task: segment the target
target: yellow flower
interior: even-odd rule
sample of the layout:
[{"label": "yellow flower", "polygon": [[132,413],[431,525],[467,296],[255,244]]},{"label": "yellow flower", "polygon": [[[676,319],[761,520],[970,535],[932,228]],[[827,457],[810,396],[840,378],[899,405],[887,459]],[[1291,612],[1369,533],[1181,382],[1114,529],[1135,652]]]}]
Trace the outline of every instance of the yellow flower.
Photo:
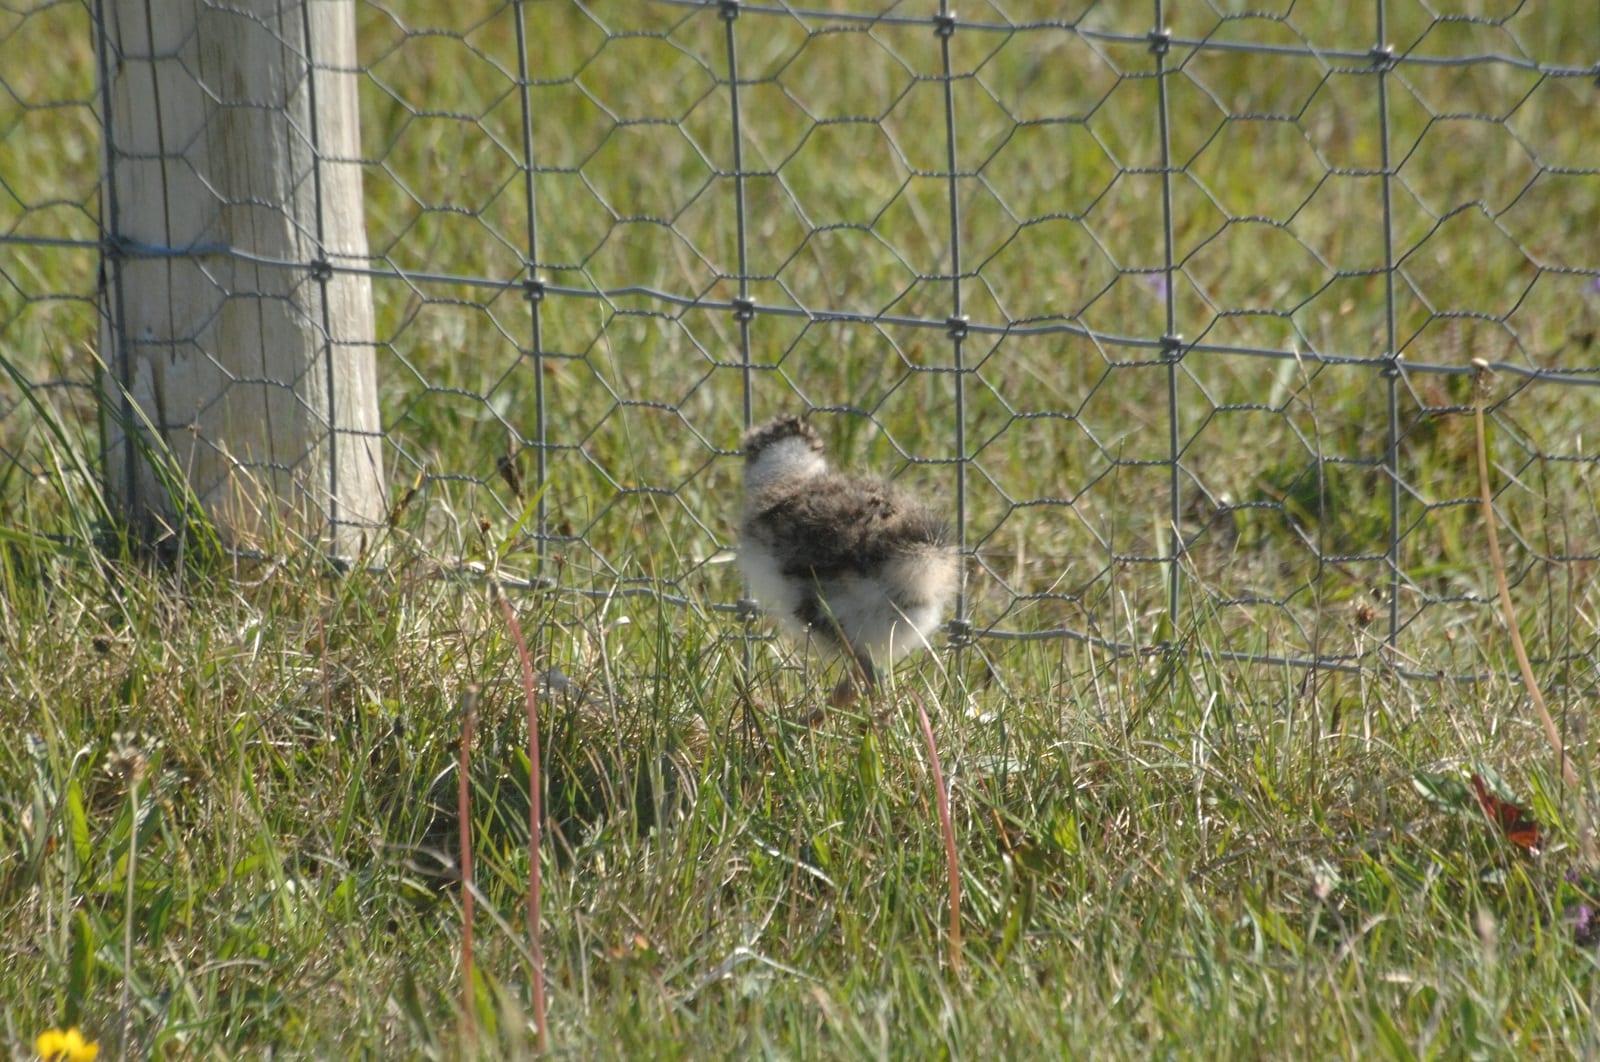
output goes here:
[{"label": "yellow flower", "polygon": [[47,1030],[36,1038],[36,1049],[39,1055],[48,1062],[92,1062],[97,1057],[99,1049],[98,1044],[92,1041],[86,1042],[76,1026],[63,1031]]}]

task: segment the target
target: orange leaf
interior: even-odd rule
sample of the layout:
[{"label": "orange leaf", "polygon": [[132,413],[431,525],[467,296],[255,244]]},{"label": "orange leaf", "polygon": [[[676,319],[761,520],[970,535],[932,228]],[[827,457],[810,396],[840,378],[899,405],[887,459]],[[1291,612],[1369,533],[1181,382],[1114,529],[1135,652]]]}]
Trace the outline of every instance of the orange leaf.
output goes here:
[{"label": "orange leaf", "polygon": [[1479,774],[1472,774],[1471,781],[1482,809],[1491,822],[1498,826],[1508,841],[1534,855],[1539,853],[1542,843],[1540,827],[1529,810],[1513,802],[1504,800],[1491,790]]}]

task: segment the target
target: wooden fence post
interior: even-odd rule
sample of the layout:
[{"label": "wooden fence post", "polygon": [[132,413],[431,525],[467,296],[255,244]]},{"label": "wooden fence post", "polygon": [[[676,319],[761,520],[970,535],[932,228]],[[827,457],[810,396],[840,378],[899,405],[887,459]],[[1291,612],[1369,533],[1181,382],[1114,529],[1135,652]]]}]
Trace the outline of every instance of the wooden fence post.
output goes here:
[{"label": "wooden fence post", "polygon": [[232,0],[224,7],[193,0],[103,0],[100,48],[105,131],[103,221],[107,236],[102,286],[107,405],[105,453],[108,484],[136,527],[156,535],[177,524],[178,505],[160,466],[176,471],[230,544],[259,547],[301,541],[349,558],[369,544],[385,513],[370,278],[344,268],[368,266],[361,181],[353,0]]}]

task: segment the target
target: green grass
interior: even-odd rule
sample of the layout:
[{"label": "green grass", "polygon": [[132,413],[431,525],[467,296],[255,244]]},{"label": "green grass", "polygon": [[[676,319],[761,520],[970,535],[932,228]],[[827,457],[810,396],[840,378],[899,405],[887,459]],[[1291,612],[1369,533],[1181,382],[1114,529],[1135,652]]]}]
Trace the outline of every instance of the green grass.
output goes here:
[{"label": "green grass", "polygon": [[[1188,663],[1174,671],[1073,648],[1035,646],[1007,655],[1009,695],[916,669],[900,679],[944,706],[935,725],[953,789],[964,886],[965,973],[950,974],[943,922],[942,862],[923,756],[904,709],[870,721],[838,713],[814,730],[793,723],[819,695],[758,648],[753,717],[742,712],[736,632],[729,624],[635,603],[581,604],[555,596],[524,608],[540,662],[559,666],[589,695],[545,701],[550,821],[544,927],[554,1045],[577,1054],[976,1054],[1050,1044],[1108,1054],[1340,1054],[1353,1048],[1518,1051],[1588,1037],[1596,964],[1554,920],[1571,851],[1521,860],[1471,816],[1432,811],[1413,791],[1411,774],[1489,760],[1544,795],[1548,760],[1507,684],[1454,688]],[[170,579],[35,550],[7,549],[8,698],[25,706],[27,736],[6,745],[7,926],[20,958],[6,975],[6,1022],[17,1036],[65,1015],[115,1040],[122,981],[129,979],[139,1042],[163,1054],[458,1053],[456,904],[430,853],[453,850],[451,774],[461,689],[485,684],[476,760],[477,866],[489,916],[478,922],[483,1024],[527,1049],[520,701],[506,639],[482,591],[431,578],[353,576],[332,585],[287,571],[175,594]],[[106,772],[116,731],[161,738],[145,781],[130,969],[121,950],[129,805],[125,784]],[[1558,797],[1532,802],[1560,842],[1571,840]],[[1193,635],[1201,647],[1232,645],[1210,624]]]},{"label": "green grass", "polygon": [[[539,567],[520,501],[495,469],[510,440],[529,478],[536,372],[549,408],[550,589],[514,595],[538,668],[564,677],[541,703],[547,814],[542,933],[552,1049],[567,1056],[1428,1057],[1594,1052],[1600,965],[1566,924],[1581,816],[1514,680],[1485,551],[1467,379],[1412,371],[1399,384],[1402,573],[1394,672],[1377,653],[1388,632],[1386,386],[1373,367],[1243,358],[1217,346],[1373,357],[1388,345],[1375,95],[1365,66],[1174,46],[1171,65],[1176,330],[1199,345],[1179,367],[1183,612],[1167,616],[1168,371],[1146,343],[1163,333],[1161,190],[1160,145],[1148,48],[1052,30],[1007,35],[961,30],[951,39],[960,125],[964,310],[976,324],[1062,322],[1096,334],[973,334],[964,353],[969,615],[980,631],[1078,633],[1178,652],[1125,656],[1080,638],[992,639],[906,664],[879,710],[801,724],[832,683],[816,662],[736,618],[737,571],[712,560],[732,541],[745,384],[739,328],[725,309],[553,295],[540,306],[544,360],[530,359],[531,312],[519,293],[435,282],[374,284],[394,495],[428,472],[388,542],[384,568],[329,574],[311,558],[198,556],[159,570],[126,556],[97,490],[99,420],[86,382],[98,338],[94,250],[21,245],[1,265],[0,486],[0,878],[0,1042],[22,1057],[40,1030],[78,1023],[107,1050],[163,1057],[514,1057],[531,1053],[524,739],[517,659],[487,586],[463,562]],[[1411,66],[1391,78],[1396,344],[1410,362],[1463,368],[1474,356],[1574,372],[1591,360],[1599,304],[1589,292],[1600,183],[1580,172],[1600,130],[1585,78],[1545,78],[1503,65]],[[945,318],[951,311],[944,150],[938,39],[925,24],[809,36],[799,19],[740,16],[751,293],[760,306]],[[539,255],[550,283],[589,291],[631,284],[721,303],[738,294],[722,34],[715,12],[633,3],[525,5],[536,71]],[[369,232],[380,265],[517,282],[527,230],[519,177],[521,115],[509,18],[360,8]],[[1503,376],[1490,424],[1499,516],[1521,625],[1587,784],[1594,628],[1591,390]],[[941,329],[758,314],[751,325],[755,415],[810,405],[842,456],[950,498],[955,492],[952,348]],[[84,8],[54,4],[0,23],[0,233],[97,238],[92,46]],[[1386,31],[1402,54],[1515,53],[1586,70],[1600,44],[1585,15],[1552,6],[1517,13],[1506,29],[1432,21],[1420,5],[1394,2]],[[461,704],[481,687],[471,781],[478,882],[476,1052],[463,1040],[460,894],[439,862],[454,855]],[[1435,807],[1414,782],[1495,767],[1550,834],[1538,860],[1503,843],[1471,807]],[[1203,5],[1176,5],[1175,35],[1366,52],[1371,18],[1216,21]],[[945,929],[944,852],[912,696],[928,703],[955,813],[965,947],[958,973]],[[1145,11],[1092,12],[1089,28],[1143,34]],[[1245,659],[1316,655],[1361,665],[1310,670]],[[670,33],[607,42],[599,24]],[[604,112],[666,121],[611,127]]]}]

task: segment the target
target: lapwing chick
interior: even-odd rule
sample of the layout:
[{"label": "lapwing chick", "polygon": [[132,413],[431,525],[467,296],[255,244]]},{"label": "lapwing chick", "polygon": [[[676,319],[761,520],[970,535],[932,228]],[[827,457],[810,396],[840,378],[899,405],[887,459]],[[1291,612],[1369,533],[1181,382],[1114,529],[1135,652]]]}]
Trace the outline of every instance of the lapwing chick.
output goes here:
[{"label": "lapwing chick", "polygon": [[949,542],[947,525],[940,512],[883,480],[846,475],[829,467],[820,435],[801,418],[789,414],[752,429],[743,438],[746,501],[740,529],[739,560],[754,597],[793,633],[809,633],[823,646],[849,659],[853,672],[841,681],[830,702],[839,708],[855,700],[855,678],[869,690],[877,685],[881,671],[912,650],[927,646],[960,584],[959,552]]}]

